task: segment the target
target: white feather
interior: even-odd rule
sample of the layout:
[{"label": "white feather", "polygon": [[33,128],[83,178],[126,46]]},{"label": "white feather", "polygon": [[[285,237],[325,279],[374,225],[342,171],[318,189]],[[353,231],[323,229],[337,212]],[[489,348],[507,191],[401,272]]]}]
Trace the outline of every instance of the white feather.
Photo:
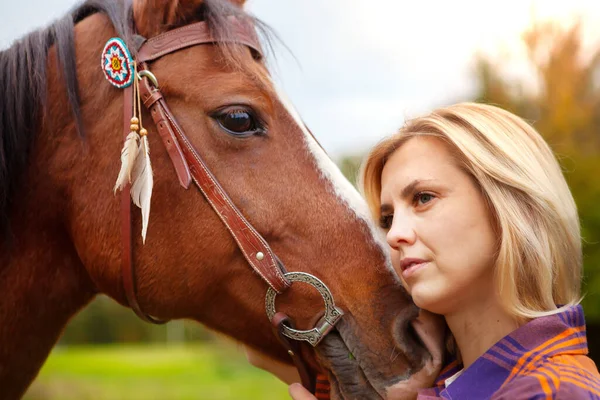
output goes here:
[{"label": "white feather", "polygon": [[139,147],[140,137],[138,133],[133,131],[128,134],[121,152],[121,167],[114,189],[114,194],[118,190],[122,190],[127,184],[131,182],[131,176],[134,165],[139,152]]},{"label": "white feather", "polygon": [[153,175],[149,152],[148,140],[146,136],[142,136],[139,152],[133,167],[131,180],[132,184],[130,193],[134,204],[140,208],[142,212],[142,235],[144,244],[148,225],[153,184]]}]

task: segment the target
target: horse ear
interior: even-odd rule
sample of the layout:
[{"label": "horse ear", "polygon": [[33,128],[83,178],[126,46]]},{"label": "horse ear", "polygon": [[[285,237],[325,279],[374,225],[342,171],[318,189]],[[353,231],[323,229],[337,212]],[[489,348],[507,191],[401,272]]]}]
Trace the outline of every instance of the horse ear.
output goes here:
[{"label": "horse ear", "polygon": [[[135,24],[138,33],[147,38],[153,37],[169,29],[183,25],[187,22],[200,18],[200,11],[206,0],[133,0],[133,9]],[[226,0],[235,7],[243,8],[245,4],[246,0]]]},{"label": "horse ear", "polygon": [[135,23],[138,33],[147,38],[155,36],[173,27],[175,27],[193,19],[197,14],[204,0],[134,0],[133,5],[133,11]]}]

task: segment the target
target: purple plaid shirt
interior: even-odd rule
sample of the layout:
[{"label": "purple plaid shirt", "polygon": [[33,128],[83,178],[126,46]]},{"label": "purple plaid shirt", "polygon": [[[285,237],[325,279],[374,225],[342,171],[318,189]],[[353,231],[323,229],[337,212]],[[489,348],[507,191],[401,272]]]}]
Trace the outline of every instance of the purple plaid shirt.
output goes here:
[{"label": "purple plaid shirt", "polygon": [[586,356],[588,352],[583,310],[580,305],[567,308],[564,312],[550,316],[537,318],[522,326],[498,342],[479,358],[446,388],[443,382],[458,372],[463,367],[456,362],[450,364],[440,373],[435,387],[419,391],[418,400],[449,399],[456,400],[473,399],[510,400],[543,399],[573,400],[580,399],[600,399],[600,376],[594,362]]}]

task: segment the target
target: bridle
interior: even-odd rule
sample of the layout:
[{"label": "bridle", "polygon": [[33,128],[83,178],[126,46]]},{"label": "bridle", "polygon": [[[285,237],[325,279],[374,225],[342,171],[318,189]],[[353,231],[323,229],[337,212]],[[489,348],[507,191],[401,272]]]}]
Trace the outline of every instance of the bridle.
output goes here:
[{"label": "bridle", "polygon": [[[336,307],[331,293],[325,284],[317,278],[304,272],[287,272],[283,264],[266,241],[246,219],[234,204],[194,147],[170,110],[162,93],[157,79],[150,70],[148,63],[161,57],[191,46],[216,43],[220,40],[213,37],[206,22],[196,22],[164,33],[144,41],[139,48],[136,58],[138,69],[140,95],[144,105],[148,109],[172,163],[181,186],[187,190],[193,181],[228,230],[247,261],[254,270],[268,285],[265,302],[266,313],[279,339],[292,358],[302,378],[304,386],[314,392],[314,382],[300,357],[298,343],[287,340],[306,341],[315,347],[344,314]],[[311,285],[318,290],[325,302],[325,313],[312,330],[295,330],[288,316],[275,310],[275,296],[286,291],[293,282],[303,282]],[[137,299],[135,269],[132,256],[131,201],[128,189],[123,191],[121,209],[123,251],[121,268],[123,284],[128,303],[135,313],[145,321],[157,324],[167,322],[153,317],[142,310]],[[253,26],[248,22],[231,17],[228,21],[232,30],[231,41],[249,47],[257,57],[261,57],[261,49]],[[132,114],[132,86],[124,88],[124,136],[128,135]]]}]

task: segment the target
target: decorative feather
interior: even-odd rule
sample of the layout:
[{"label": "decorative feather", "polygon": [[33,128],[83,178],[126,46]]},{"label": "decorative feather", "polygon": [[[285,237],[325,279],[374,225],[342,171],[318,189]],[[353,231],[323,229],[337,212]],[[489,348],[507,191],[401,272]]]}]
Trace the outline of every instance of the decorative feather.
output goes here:
[{"label": "decorative feather", "polygon": [[147,136],[143,135],[141,139],[141,143],[138,155],[135,161],[132,173],[132,184],[130,193],[134,204],[140,208],[142,212],[142,236],[144,244],[148,225],[153,184],[153,175],[149,152],[149,148]]},{"label": "decorative feather", "polygon": [[133,168],[140,149],[139,147],[140,137],[138,133],[132,130],[127,137],[121,152],[121,168],[114,188],[114,192],[116,195],[117,190],[122,190],[127,184],[131,182],[131,177]]}]

